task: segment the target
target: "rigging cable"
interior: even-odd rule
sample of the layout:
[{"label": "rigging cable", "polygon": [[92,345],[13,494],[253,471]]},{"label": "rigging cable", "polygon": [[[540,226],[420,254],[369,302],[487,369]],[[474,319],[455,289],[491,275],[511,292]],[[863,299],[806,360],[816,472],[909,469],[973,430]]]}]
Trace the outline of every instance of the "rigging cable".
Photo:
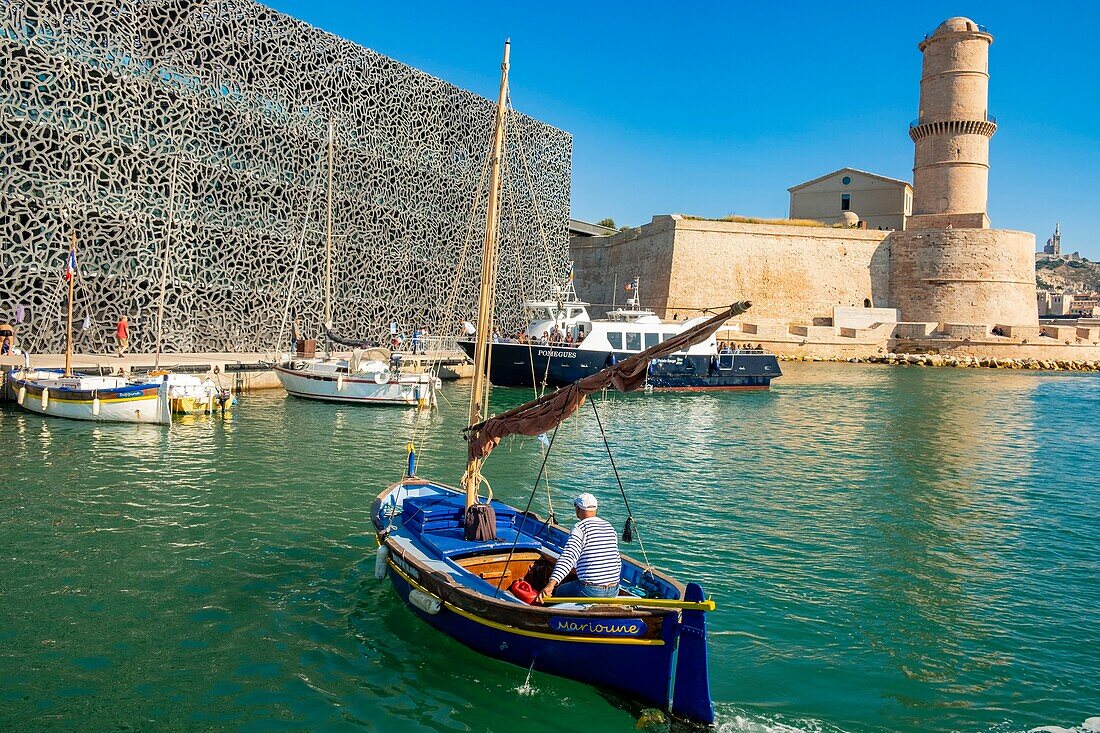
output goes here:
[{"label": "rigging cable", "polygon": [[595,415],[599,430],[626,508],[628,516],[623,535],[623,540],[629,542],[632,534],[636,532],[641,552],[646,563],[647,570],[652,567],[645,549],[641,534],[637,529],[622,481],[613,458],[607,436],[595,404],[595,400],[591,400],[590,404]]},{"label": "rigging cable", "polygon": [[[548,458],[556,436],[560,422],[557,426],[556,424],[549,440],[549,445],[545,450],[539,472],[524,510],[524,516],[516,533],[516,535],[508,554],[503,572],[498,580],[494,594],[494,598],[498,596],[500,591],[503,580],[506,576],[513,556],[529,512],[540,481],[545,470]],[[564,405],[561,411],[564,412]]]}]

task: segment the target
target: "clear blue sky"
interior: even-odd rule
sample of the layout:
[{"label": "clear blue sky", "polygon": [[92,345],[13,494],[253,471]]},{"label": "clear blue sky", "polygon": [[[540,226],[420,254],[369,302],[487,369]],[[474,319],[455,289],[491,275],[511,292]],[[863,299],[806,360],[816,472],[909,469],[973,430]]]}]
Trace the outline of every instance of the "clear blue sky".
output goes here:
[{"label": "clear blue sky", "polygon": [[620,225],[645,223],[655,214],[786,216],[789,187],[846,165],[911,181],[912,151],[906,125],[916,116],[921,57],[916,45],[923,35],[949,16],[966,15],[992,32],[990,109],[1001,126],[992,141],[989,212],[994,227],[1033,231],[1042,245],[1060,220],[1064,246],[1100,259],[1100,2],[779,2],[650,3],[644,2],[340,2],[336,0],[269,0],[267,5],[487,97],[494,97],[503,38],[512,38],[512,100],[517,109],[573,134],[572,215],[590,222],[611,216]]}]

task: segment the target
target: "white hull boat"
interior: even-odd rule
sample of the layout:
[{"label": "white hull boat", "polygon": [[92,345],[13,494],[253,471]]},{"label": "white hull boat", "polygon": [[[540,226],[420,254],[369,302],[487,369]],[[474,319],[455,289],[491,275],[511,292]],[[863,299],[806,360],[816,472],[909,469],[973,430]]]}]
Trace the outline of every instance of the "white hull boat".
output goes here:
[{"label": "white hull boat", "polygon": [[431,372],[415,374],[399,374],[392,372],[386,363],[376,360],[356,360],[354,356],[349,359],[291,359],[276,366],[275,370],[281,383],[288,393],[297,397],[325,401],[365,404],[394,405],[428,407],[434,405],[438,378]]},{"label": "white hull boat", "polygon": [[9,378],[17,397],[17,403],[24,409],[38,414],[87,421],[169,424],[171,420],[168,383],[164,380],[141,383],[129,381],[125,377],[76,375],[64,376],[63,370],[22,368],[10,371]]},{"label": "white hull boat", "polygon": [[193,375],[165,371],[152,373],[148,376],[132,379],[135,384],[157,384],[163,381],[167,381],[170,410],[173,415],[212,415],[216,413],[224,413],[231,409],[235,401],[230,390],[221,388],[211,378],[201,379]]}]

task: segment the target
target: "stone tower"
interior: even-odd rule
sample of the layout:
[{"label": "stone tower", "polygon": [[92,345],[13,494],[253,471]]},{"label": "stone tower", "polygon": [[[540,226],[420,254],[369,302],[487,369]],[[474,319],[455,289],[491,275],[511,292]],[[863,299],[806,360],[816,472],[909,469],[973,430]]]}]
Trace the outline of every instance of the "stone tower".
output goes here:
[{"label": "stone tower", "polygon": [[995,120],[988,113],[988,53],[994,37],[968,18],[956,17],[943,22],[919,44],[923,59],[918,119],[910,126],[910,135],[915,145],[913,218],[911,226],[915,228],[945,226],[987,228],[989,223],[986,213],[989,164],[989,141],[996,129]]},{"label": "stone tower", "polygon": [[915,145],[913,215],[906,221],[906,229],[889,235],[890,268],[889,305],[899,309],[902,321],[946,324],[1036,326],[1038,321],[1035,293],[1034,235],[1024,232],[991,229],[987,212],[990,138],[997,128],[987,109],[989,75],[987,58],[993,36],[968,18],[954,17],[943,22],[918,45],[923,54],[919,115],[908,131]]}]

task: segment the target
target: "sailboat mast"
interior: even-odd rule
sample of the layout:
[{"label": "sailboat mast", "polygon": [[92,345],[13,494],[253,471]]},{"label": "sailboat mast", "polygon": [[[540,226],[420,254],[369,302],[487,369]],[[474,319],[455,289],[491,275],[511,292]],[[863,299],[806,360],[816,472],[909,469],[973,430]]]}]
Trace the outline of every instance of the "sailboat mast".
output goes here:
[{"label": "sailboat mast", "polygon": [[164,254],[162,263],[156,325],[156,343],[154,367],[154,371],[159,369],[162,350],[163,318],[166,293],[166,282],[170,259],[170,251],[174,214],[174,201],[176,190],[179,163],[177,158],[173,167],[171,179],[167,215],[166,231],[164,245]]},{"label": "sailboat mast", "polygon": [[[72,377],[72,364],[73,342],[72,328],[73,310],[74,291],[77,274],[74,266],[68,279],[68,296],[66,330],[66,347],[64,376]],[[75,261],[76,241],[76,235],[74,231],[71,235],[71,244],[66,267],[67,268]]]},{"label": "sailboat mast", "polygon": [[[510,41],[506,41],[501,69],[501,80],[496,115],[492,155],[490,163],[490,182],[482,263],[479,302],[475,339],[474,370],[469,412],[469,425],[476,424],[487,416],[489,389],[487,369],[489,353],[492,341],[492,310],[495,285],[495,265],[499,218],[500,188],[510,49]],[[468,462],[466,474],[463,479],[467,508],[476,503],[480,479],[481,459],[472,459]]]},{"label": "sailboat mast", "polygon": [[331,309],[332,230],[333,212],[332,202],[333,184],[334,132],[334,120],[330,117],[329,121],[327,163],[326,230],[325,298],[324,317],[324,325],[326,329],[330,327],[332,318]]}]

